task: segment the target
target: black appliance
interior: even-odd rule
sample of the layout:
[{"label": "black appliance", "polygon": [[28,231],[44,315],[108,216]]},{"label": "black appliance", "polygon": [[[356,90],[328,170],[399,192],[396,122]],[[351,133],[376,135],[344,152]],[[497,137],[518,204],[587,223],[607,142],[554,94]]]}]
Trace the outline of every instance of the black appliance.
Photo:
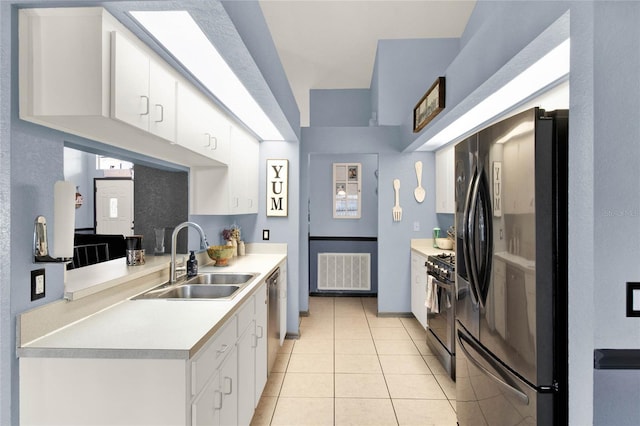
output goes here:
[{"label": "black appliance", "polygon": [[489,127],[455,145],[456,243],[457,338],[456,345],[457,414],[459,425],[568,425],[567,320],[567,175],[568,111],[549,112],[536,108],[518,114]]},{"label": "black appliance", "polygon": [[453,380],[455,379],[455,258],[453,254],[442,253],[442,254],[428,256],[425,264],[428,276],[427,285],[427,301],[429,305],[429,291],[433,300],[433,309],[427,308],[427,345],[440,361]]}]

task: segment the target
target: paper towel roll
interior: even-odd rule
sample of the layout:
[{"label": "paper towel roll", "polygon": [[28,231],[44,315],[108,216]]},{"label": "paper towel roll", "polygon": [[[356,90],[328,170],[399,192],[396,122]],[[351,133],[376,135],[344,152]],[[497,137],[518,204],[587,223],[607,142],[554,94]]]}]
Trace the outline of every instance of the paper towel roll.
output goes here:
[{"label": "paper towel roll", "polygon": [[57,181],[54,186],[54,212],[53,243],[52,256],[58,258],[72,258],[73,254],[75,219],[75,199],[76,187],[72,182],[66,181]]}]

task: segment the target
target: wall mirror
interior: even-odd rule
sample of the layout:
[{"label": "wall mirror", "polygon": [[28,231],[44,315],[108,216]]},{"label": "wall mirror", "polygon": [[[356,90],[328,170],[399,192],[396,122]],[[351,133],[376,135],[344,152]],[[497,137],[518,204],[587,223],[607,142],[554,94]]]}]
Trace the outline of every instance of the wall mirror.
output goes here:
[{"label": "wall mirror", "polygon": [[361,163],[333,163],[333,219],[361,219]]}]

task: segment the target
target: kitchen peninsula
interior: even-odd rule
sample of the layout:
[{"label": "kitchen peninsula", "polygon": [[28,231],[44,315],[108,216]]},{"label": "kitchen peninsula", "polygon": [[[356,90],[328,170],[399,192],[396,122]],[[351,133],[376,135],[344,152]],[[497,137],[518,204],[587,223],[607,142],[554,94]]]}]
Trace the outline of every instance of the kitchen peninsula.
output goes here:
[{"label": "kitchen peninsula", "polygon": [[[211,424],[221,423],[248,424],[262,392],[267,376],[267,291],[265,279],[278,268],[286,268],[286,245],[273,244],[249,251],[249,255],[235,258],[231,266],[223,268],[204,266],[200,268],[200,273],[256,273],[255,277],[231,299],[205,300],[148,299],[134,300],[128,286],[142,277],[121,284],[104,291],[123,295],[121,300],[106,308],[91,312],[82,318],[38,336],[37,330],[47,330],[43,324],[48,319],[39,312],[48,309],[47,305],[25,313],[20,316],[18,354],[20,363],[21,421],[25,424],[180,424]],[[88,310],[100,293],[71,301],[57,301],[67,306],[57,310]],[[157,266],[150,265],[146,285],[133,284],[138,294],[158,285]],[[169,265],[167,257],[166,268],[161,268],[163,280]]]}]

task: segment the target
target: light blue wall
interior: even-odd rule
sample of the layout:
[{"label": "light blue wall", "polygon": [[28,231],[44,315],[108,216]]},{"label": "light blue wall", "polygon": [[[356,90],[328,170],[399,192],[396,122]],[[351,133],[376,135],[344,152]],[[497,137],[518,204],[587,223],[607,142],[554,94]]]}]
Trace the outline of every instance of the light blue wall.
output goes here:
[{"label": "light blue wall", "polygon": [[[585,289],[582,282],[572,281],[575,293],[595,288],[590,297],[570,293],[583,303],[589,303],[593,310],[593,344],[595,348],[640,348],[640,319],[625,317],[626,295],[626,281],[637,281],[640,276],[640,184],[637,172],[640,155],[640,122],[637,117],[640,110],[640,80],[626,77],[639,74],[640,66],[640,2],[595,2],[592,21],[588,14],[575,26],[572,11],[572,47],[576,46],[574,31],[587,30],[593,25],[593,50],[584,57],[576,57],[580,52],[573,58],[571,84],[574,84],[574,68],[577,82],[586,86],[589,77],[593,76],[593,92],[586,91],[584,86],[572,91],[571,108],[592,110],[591,123],[585,119],[584,127],[593,129],[593,142],[592,158],[585,158],[593,161],[594,171],[584,183],[577,169],[573,181],[582,188],[592,182],[593,204],[592,208],[593,236],[586,234],[590,228],[580,229],[580,218],[575,226],[576,238],[593,240],[592,251],[582,247],[577,254],[593,255],[593,264],[586,267],[593,274]],[[619,380],[615,393],[623,394],[628,389],[634,389],[637,394],[640,371],[629,374],[616,374],[615,379],[603,380],[604,385]],[[624,399],[626,407],[613,415],[635,413],[634,421],[638,422],[638,399]],[[612,389],[595,382],[593,400],[610,398]],[[590,312],[586,307],[575,305],[577,321]],[[590,60],[592,68],[573,66]],[[583,134],[577,134],[575,140],[584,145]],[[584,215],[581,210],[574,209],[571,217]],[[604,420],[603,416],[596,413],[594,420]],[[606,419],[602,424],[614,424],[614,420]],[[599,376],[616,373],[600,371]],[[583,363],[586,368],[586,356]]]},{"label": "light blue wall", "polygon": [[375,65],[376,69],[376,91],[377,97],[374,102],[377,113],[379,125],[412,125],[413,121],[412,114],[413,108],[430,87],[438,76],[443,76],[447,67],[455,57],[459,49],[459,39],[447,38],[443,39],[383,40],[378,42],[377,52]]},{"label": "light blue wall", "polygon": [[[302,129],[301,158],[300,218],[306,218],[308,213],[307,200],[314,195],[309,192],[309,183],[316,177],[311,174],[308,165],[310,155],[326,154],[339,155],[364,153],[371,154],[378,154],[379,163],[378,211],[378,310],[383,313],[403,313],[410,312],[410,274],[409,247],[411,238],[428,238],[433,227],[437,226],[434,195],[435,191],[435,157],[433,153],[423,152],[407,154],[400,153],[397,148],[399,135],[397,127],[383,126],[379,127],[311,127]],[[308,311],[308,279],[309,271],[308,258],[302,255],[300,271],[300,311]],[[412,190],[417,186],[414,164],[418,159],[424,163],[423,184],[427,192],[427,198],[422,204],[416,203]],[[392,182],[396,178],[401,179],[400,202],[403,212],[403,221],[393,223],[391,211],[394,203],[394,196]],[[308,253],[307,226],[300,223],[300,248],[302,253]],[[413,225],[416,220],[420,223],[420,231],[413,231]]]},{"label": "light blue wall", "polygon": [[310,126],[314,127],[327,126],[339,127],[342,126],[368,126],[371,115],[371,93],[369,89],[313,90],[310,90]]},{"label": "light blue wall", "polygon": [[[310,236],[360,237],[376,237],[378,232],[378,213],[377,209],[378,201],[377,191],[378,181],[375,173],[378,168],[378,157],[374,154],[353,154],[349,155],[311,154],[309,164],[310,176],[314,176],[309,183],[311,197],[309,201],[310,213]],[[361,163],[361,219],[333,219],[333,163],[346,163]]]},{"label": "light blue wall", "polygon": [[446,69],[447,85],[446,101],[449,108],[456,105],[497,71],[567,10],[572,3],[565,1],[515,1],[481,0],[477,2],[461,41],[461,51]]},{"label": "light blue wall", "polygon": [[12,300],[11,287],[11,264],[13,257],[11,239],[14,233],[11,228],[11,178],[12,174],[11,147],[11,96],[12,88],[10,74],[7,70],[11,70],[11,8],[9,4],[0,1],[0,153],[0,254],[0,310],[0,424],[7,425],[12,424],[13,374],[15,339],[13,341],[15,325],[11,313]]}]

